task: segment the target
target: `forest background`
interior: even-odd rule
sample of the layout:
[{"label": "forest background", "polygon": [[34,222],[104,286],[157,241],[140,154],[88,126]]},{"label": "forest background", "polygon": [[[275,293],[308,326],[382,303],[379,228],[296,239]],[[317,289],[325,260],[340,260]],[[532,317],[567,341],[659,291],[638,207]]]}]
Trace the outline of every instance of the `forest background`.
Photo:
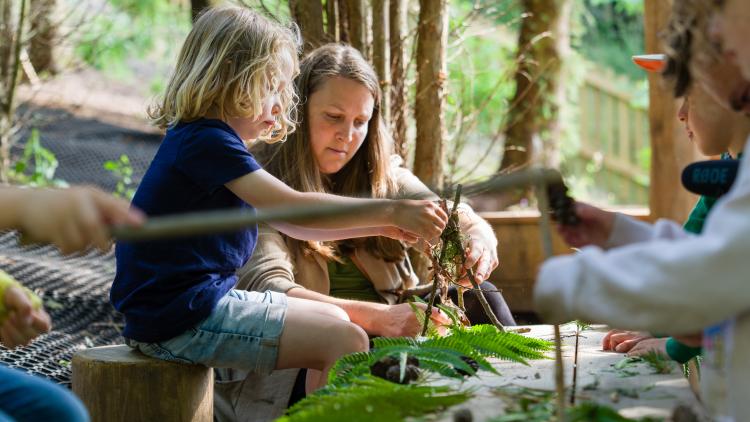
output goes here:
[{"label": "forest background", "polygon": [[[643,0],[246,0],[232,2],[252,7],[285,22],[295,21],[301,28],[307,50],[326,42],[348,42],[360,49],[377,70],[388,101],[388,120],[397,151],[421,179],[434,188],[480,180],[498,172],[506,173],[535,163],[562,169],[575,197],[603,204],[647,204],[650,155],[647,115],[648,87],[645,74],[632,64],[631,56],[644,51]],[[19,110],[32,109],[33,96],[13,93],[77,73],[91,75],[140,99],[142,118],[147,104],[162,92],[180,45],[190,28],[192,20],[202,8],[221,1],[153,0],[4,0],[0,2],[0,31],[7,42],[0,43],[0,175],[3,180],[37,185],[63,183],[54,177],[55,157],[48,154],[37,132],[26,130],[31,118],[19,117]],[[116,192],[128,196],[138,182],[127,157],[118,156],[102,164],[119,179]],[[486,211],[525,206],[532,200],[524,191],[508,195],[476,199],[477,207]]]}]

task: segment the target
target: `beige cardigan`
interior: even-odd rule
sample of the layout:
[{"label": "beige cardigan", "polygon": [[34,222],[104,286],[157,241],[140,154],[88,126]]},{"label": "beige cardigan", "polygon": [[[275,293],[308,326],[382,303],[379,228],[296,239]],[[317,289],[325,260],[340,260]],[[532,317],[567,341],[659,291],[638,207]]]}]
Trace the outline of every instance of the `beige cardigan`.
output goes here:
[{"label": "beige cardigan", "polygon": [[[238,272],[237,289],[260,291],[270,290],[284,292],[296,287],[303,287],[324,294],[329,294],[330,288],[327,262],[321,255],[314,253],[305,257],[301,252],[293,253],[283,235],[267,225],[259,225],[256,248],[250,259]],[[374,256],[362,248],[356,248],[351,259],[373,284],[378,293],[391,305],[399,298],[391,291],[410,288],[419,284],[419,279],[412,269],[408,257],[402,262],[390,263]],[[417,196],[437,198],[417,177],[408,170],[400,166],[400,157],[394,156],[392,160],[392,169],[400,194],[406,196]],[[464,230],[471,230],[497,242],[491,227],[466,204],[460,204],[459,208],[466,218],[462,218]]]}]

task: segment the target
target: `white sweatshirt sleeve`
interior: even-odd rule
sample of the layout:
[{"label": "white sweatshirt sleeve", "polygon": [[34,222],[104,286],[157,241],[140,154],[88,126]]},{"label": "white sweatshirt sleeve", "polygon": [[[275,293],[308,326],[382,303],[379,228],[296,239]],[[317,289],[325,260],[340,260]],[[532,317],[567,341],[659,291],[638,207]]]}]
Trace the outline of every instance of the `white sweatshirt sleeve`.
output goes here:
[{"label": "white sweatshirt sleeve", "polygon": [[690,237],[673,223],[661,221],[652,227],[650,240],[604,251],[594,247],[586,247],[578,254],[550,259],[540,269],[535,290],[535,307],[546,322],[559,323],[577,319],[608,324],[619,328],[678,334],[694,332],[750,309],[750,174],[750,153],[743,158],[738,176],[732,191],[718,202],[710,214],[702,235]]},{"label": "white sweatshirt sleeve", "polygon": [[612,231],[608,240],[605,245],[605,249],[611,249],[613,248],[656,239],[677,239],[691,235],[684,231],[682,226],[670,220],[661,219],[652,225],[617,212]]}]

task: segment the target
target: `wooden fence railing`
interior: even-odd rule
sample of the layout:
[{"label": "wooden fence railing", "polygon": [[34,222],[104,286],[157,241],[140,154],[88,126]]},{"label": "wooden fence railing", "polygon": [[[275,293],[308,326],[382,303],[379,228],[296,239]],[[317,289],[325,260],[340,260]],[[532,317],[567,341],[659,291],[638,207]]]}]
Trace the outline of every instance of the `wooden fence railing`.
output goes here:
[{"label": "wooden fence railing", "polygon": [[579,93],[579,132],[581,144],[579,154],[568,165],[575,174],[590,174],[594,182],[592,188],[594,194],[606,195],[609,203],[616,204],[647,204],[649,179],[648,163],[650,157],[648,113],[646,108],[633,105],[633,95],[612,83],[614,76],[598,71],[588,73]]}]

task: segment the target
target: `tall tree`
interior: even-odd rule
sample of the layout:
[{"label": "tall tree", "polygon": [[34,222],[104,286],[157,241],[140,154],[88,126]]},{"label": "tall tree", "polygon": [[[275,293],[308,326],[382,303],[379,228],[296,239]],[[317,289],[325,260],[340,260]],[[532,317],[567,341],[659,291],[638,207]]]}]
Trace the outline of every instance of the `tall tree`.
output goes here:
[{"label": "tall tree", "polygon": [[289,0],[289,6],[291,15],[300,27],[302,37],[304,45],[304,52],[309,52],[329,41],[324,28],[323,17],[323,6],[321,0]]},{"label": "tall tree", "polygon": [[328,37],[331,41],[336,42],[340,41],[339,30],[338,21],[339,23],[339,9],[337,0],[326,0],[326,29]]},{"label": "tall tree", "polygon": [[447,74],[446,63],[446,53],[448,30],[447,0],[420,0],[417,46],[417,82],[415,104],[415,112],[417,133],[415,154],[414,173],[425,183],[433,188],[441,188],[443,176],[444,122],[443,114]]},{"label": "tall tree", "polygon": [[366,31],[366,12],[364,0],[345,0],[348,24],[348,41],[351,45],[362,53],[367,58]]},{"label": "tall tree", "polygon": [[571,0],[522,0],[525,17],[522,22],[518,37],[517,68],[515,75],[516,88],[507,120],[505,146],[500,171],[511,169],[526,165],[536,159],[539,151],[534,151],[535,140],[548,139],[552,141],[544,144],[546,157],[542,157],[545,164],[554,166],[556,161],[555,142],[559,137],[558,111],[560,104],[561,87],[559,81],[561,73],[562,57],[569,44],[568,28],[571,4]]},{"label": "tall tree", "polygon": [[389,127],[390,113],[391,94],[390,87],[391,81],[390,62],[389,39],[389,0],[372,0],[373,18],[372,30],[373,36],[373,64],[379,77],[382,95],[381,106],[381,115]]},{"label": "tall tree", "polygon": [[40,73],[43,72],[56,73],[56,67],[54,49],[57,39],[57,29],[53,19],[57,1],[55,0],[31,0],[29,5],[30,9],[30,21],[31,37],[29,45],[29,55],[31,63],[35,71]]},{"label": "tall tree", "polygon": [[407,0],[390,0],[389,9],[389,28],[391,91],[391,113],[390,122],[391,132],[394,140],[395,152],[405,159],[407,158],[407,125],[408,101],[405,82],[406,76],[406,52],[405,41],[407,29]]},{"label": "tall tree", "polygon": [[349,17],[349,13],[348,0],[330,0],[336,2],[338,14],[338,20],[339,36],[338,41],[340,42],[350,44]]},{"label": "tall tree", "polygon": [[21,51],[23,44],[25,22],[27,18],[27,0],[21,0],[17,16],[13,15],[15,11],[10,0],[5,0],[0,5],[3,20],[0,24],[3,28],[3,35],[7,35],[3,43],[7,47],[2,51],[8,56],[1,59],[4,66],[3,77],[0,81],[0,122],[0,182],[7,183],[10,166],[10,150],[12,146],[12,134],[16,108],[15,95],[19,76]]}]

